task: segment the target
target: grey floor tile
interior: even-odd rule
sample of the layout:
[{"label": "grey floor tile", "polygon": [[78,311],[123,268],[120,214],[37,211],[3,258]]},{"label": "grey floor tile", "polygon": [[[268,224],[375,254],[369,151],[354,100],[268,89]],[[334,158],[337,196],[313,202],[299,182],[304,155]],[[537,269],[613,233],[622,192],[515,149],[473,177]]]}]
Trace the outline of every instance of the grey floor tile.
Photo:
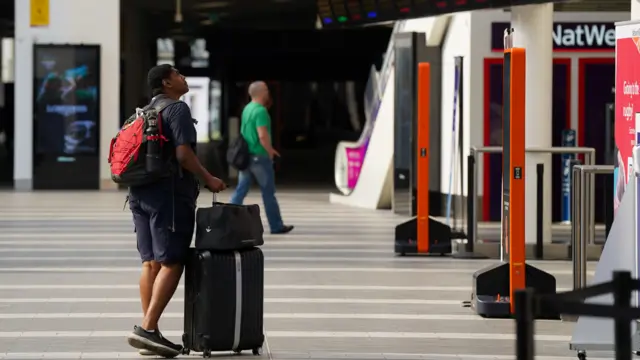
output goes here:
[{"label": "grey floor tile", "polygon": [[[472,272],[491,264],[495,261],[459,261],[444,257],[423,258],[397,257],[392,253],[393,226],[405,219],[383,211],[368,211],[329,204],[326,192],[283,191],[278,194],[285,218],[296,225],[295,232],[287,236],[268,236],[264,248],[267,268],[265,298],[294,300],[290,302],[265,302],[266,314],[286,314],[289,318],[265,318],[266,331],[301,332],[420,332],[443,334],[442,338],[418,339],[414,338],[276,337],[268,339],[274,360],[314,359],[407,360],[423,359],[443,360],[507,360],[514,354],[514,340],[497,340],[500,335],[514,333],[513,321],[478,319],[452,320],[457,316],[472,316],[471,310],[460,306],[459,302],[470,299]],[[35,319],[6,319],[1,315],[48,313],[70,314],[87,313],[141,313],[136,290],[139,265],[129,213],[121,211],[124,193],[7,193],[0,193],[0,263],[0,332],[17,331],[128,331],[140,318]],[[123,338],[84,337],[0,338],[0,359],[46,358],[46,354],[82,359],[141,359]],[[293,318],[311,314],[440,315],[444,320],[406,319],[363,319]],[[531,262],[540,268],[556,274],[559,287],[571,287],[570,264],[566,262]],[[576,357],[564,341],[537,341],[537,353],[541,356]],[[573,324],[540,321],[535,325],[539,334],[571,336]],[[306,302],[298,299],[328,299],[377,299],[383,301],[375,304]],[[496,338],[455,340],[445,334],[495,334]],[[183,320],[179,317],[163,319],[162,329],[180,331]],[[215,353],[214,359],[267,359],[266,355],[238,357]],[[80,298],[126,298],[124,302],[80,302]],[[177,301],[169,305],[167,312],[181,315],[184,303]],[[406,300],[434,300],[448,302],[437,304],[402,304]],[[83,206],[63,212],[64,204],[73,200]],[[261,203],[258,192],[252,192],[247,203]],[[103,268],[119,270],[90,272],[85,268]],[[33,302],[33,299],[55,299],[58,301]],[[23,268],[38,268],[38,272],[26,272]],[[316,286],[315,290],[290,287]],[[182,298],[184,290],[179,288],[176,297]],[[314,271],[300,271],[310,267],[319,269]],[[51,268],[73,271],[47,271]],[[322,271],[323,267],[339,270]],[[227,201],[228,193],[219,200]],[[27,299],[22,302],[8,299]]]}]

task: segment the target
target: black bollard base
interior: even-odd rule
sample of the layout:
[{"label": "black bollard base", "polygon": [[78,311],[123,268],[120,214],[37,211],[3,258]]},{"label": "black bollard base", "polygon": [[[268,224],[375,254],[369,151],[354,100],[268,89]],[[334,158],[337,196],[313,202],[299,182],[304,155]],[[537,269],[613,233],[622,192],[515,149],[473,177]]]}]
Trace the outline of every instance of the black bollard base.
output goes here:
[{"label": "black bollard base", "polygon": [[[511,269],[508,262],[495,264],[480,270],[473,274],[471,308],[479,315],[488,318],[504,318],[511,317],[510,280],[510,273]],[[526,282],[526,287],[533,288],[537,294],[547,295],[556,294],[556,280],[554,276],[529,264],[525,264]],[[557,311],[547,306],[537,310],[536,319],[559,319],[560,315]]]}]

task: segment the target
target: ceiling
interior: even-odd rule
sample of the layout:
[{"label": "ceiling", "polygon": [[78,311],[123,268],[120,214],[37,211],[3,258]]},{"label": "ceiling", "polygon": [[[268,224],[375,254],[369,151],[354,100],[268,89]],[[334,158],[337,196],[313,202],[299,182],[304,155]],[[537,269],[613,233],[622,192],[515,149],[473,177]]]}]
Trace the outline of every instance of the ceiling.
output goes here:
[{"label": "ceiling", "polygon": [[[316,0],[121,0],[123,10],[137,8],[149,13],[154,17],[154,23],[158,24],[158,31],[165,32],[182,33],[199,32],[211,27],[240,28],[265,28],[289,30],[294,29],[311,29],[316,27]],[[555,3],[555,11],[630,11],[630,0],[570,0],[564,3]],[[0,36],[13,36],[14,18],[14,1],[27,1],[25,0],[2,1],[0,13]],[[176,22],[176,11],[179,7],[182,18],[182,22]]]},{"label": "ceiling", "polygon": [[570,1],[555,4],[555,11],[593,11],[624,12],[630,12],[631,0],[570,0]]},{"label": "ceiling", "polygon": [[[171,22],[175,23],[177,11],[182,14],[182,22],[192,24],[196,23],[201,26],[207,26],[216,25],[224,27],[245,27],[290,28],[315,28],[316,14],[316,0],[126,0],[126,7],[135,6]],[[125,1],[121,0],[124,8]]]}]

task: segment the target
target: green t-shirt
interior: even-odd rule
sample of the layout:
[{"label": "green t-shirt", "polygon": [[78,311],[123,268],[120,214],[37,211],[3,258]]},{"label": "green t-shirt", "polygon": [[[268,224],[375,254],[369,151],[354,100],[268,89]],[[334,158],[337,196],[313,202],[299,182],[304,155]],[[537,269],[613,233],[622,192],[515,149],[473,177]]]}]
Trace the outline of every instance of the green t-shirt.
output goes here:
[{"label": "green t-shirt", "polygon": [[257,129],[259,126],[266,126],[270,137],[271,137],[271,120],[267,109],[261,104],[255,102],[251,102],[246,105],[242,112],[241,125],[241,134],[247,143],[250,154],[259,155],[268,155],[267,150],[261,145]]}]

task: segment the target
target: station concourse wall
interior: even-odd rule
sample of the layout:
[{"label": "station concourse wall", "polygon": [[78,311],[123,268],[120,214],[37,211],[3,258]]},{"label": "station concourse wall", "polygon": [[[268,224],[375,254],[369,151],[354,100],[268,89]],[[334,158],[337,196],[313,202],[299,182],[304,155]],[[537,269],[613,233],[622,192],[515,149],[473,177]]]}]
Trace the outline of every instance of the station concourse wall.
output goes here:
[{"label": "station concourse wall", "polygon": [[[452,140],[453,102],[453,57],[462,55],[465,59],[464,103],[463,108],[465,133],[463,146],[464,154],[463,159],[467,157],[470,146],[485,146],[485,120],[484,108],[485,100],[484,59],[501,59],[503,54],[492,49],[490,36],[492,23],[510,22],[510,13],[499,10],[489,10],[457,14],[453,17],[443,44],[442,127],[442,164],[452,164],[450,149]],[[570,59],[571,68],[571,118],[570,123],[573,128],[580,131],[578,117],[579,112],[578,105],[579,64],[581,59],[589,58],[604,59],[613,59],[614,49],[607,51],[554,52],[554,58]],[[630,14],[619,12],[599,12],[575,13],[554,13],[554,21],[568,23],[615,22],[627,18]],[[441,184],[443,190],[447,189],[449,179],[447,170],[442,169]],[[483,176],[480,176],[479,195],[483,195]],[[459,189],[454,189],[454,195],[460,195]],[[484,168],[481,157],[479,168]],[[466,185],[461,195],[466,196]],[[516,28],[515,37],[519,36]]]},{"label": "station concourse wall", "polygon": [[49,0],[49,26],[30,27],[30,1],[15,0],[15,161],[14,178],[16,190],[31,190],[33,186],[33,98],[34,76],[33,69],[34,59],[33,48],[35,44],[72,44],[101,45],[100,71],[101,85],[99,90],[100,96],[100,136],[99,140],[100,172],[100,189],[115,189],[115,184],[111,181],[109,167],[107,162],[110,140],[118,129],[120,124],[120,0]]},{"label": "station concourse wall", "polygon": [[[492,36],[492,26],[509,23],[511,17],[510,13],[499,10],[473,12],[471,16],[472,58],[478,60],[473,62],[471,72],[482,76],[472,78],[472,93],[483,95],[467,98],[472,109],[483,109],[473,112],[470,121],[474,123],[483,124],[484,128],[472,133],[472,143],[477,146],[492,146],[490,119],[491,113],[487,81],[487,65],[493,63],[502,63],[502,52],[492,46],[496,36]],[[565,64],[568,69],[568,77],[569,86],[566,93],[568,97],[566,127],[577,130],[578,140],[577,146],[593,146],[585,138],[585,128],[589,119],[584,106],[586,87],[584,68],[590,64],[613,63],[614,47],[605,40],[605,44],[587,44],[583,46],[557,46],[553,53],[554,64]],[[499,220],[500,195],[499,182],[495,176],[491,176],[488,161],[489,155],[478,158],[479,180],[478,187],[483,206],[480,212],[481,220],[494,221]],[[555,12],[554,17],[554,26],[561,24],[571,29],[575,26],[583,25],[606,26],[607,31],[613,30],[613,23],[629,18],[629,12]],[[452,82],[453,74],[445,73],[442,82]],[[560,181],[560,176],[554,176],[552,185],[557,186]],[[545,198],[551,200],[551,186],[546,186],[548,192]],[[494,168],[498,159],[494,159],[491,172],[500,171]],[[443,105],[443,109],[451,108],[452,105]],[[514,37],[518,38],[518,29],[516,28]],[[450,128],[443,124],[443,130]],[[442,97],[449,96],[444,92]],[[602,150],[598,156],[603,156]],[[443,169],[443,174],[449,173]],[[465,154],[469,150],[465,147]],[[495,186],[489,185],[496,182]]]}]

